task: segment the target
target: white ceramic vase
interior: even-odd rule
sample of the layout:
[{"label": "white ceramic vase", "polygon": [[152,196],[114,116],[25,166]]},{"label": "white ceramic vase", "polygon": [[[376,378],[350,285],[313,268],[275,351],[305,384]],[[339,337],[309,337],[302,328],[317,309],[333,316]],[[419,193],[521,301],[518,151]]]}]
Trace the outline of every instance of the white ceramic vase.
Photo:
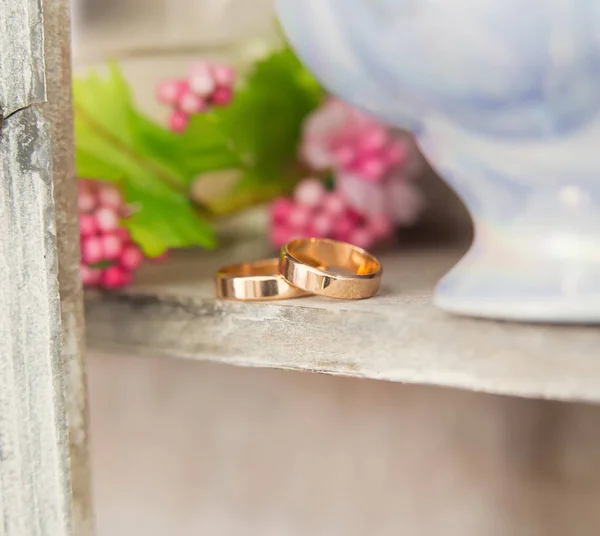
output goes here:
[{"label": "white ceramic vase", "polygon": [[389,122],[413,131],[426,157],[463,199],[475,222],[475,240],[469,252],[435,289],[435,303],[447,311],[484,317],[551,322],[600,322],[600,44],[600,1],[596,0],[308,0],[277,0],[279,17],[295,49],[330,91]]}]

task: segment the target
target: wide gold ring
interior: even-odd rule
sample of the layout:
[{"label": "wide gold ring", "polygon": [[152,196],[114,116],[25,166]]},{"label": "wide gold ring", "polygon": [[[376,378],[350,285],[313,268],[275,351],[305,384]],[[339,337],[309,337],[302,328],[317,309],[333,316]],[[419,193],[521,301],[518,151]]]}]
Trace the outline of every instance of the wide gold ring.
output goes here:
[{"label": "wide gold ring", "polygon": [[382,267],[378,259],[362,249],[353,245],[329,239],[313,238],[306,238],[292,241],[282,247],[279,262],[279,272],[290,284],[307,292],[329,297],[343,299],[363,299],[375,295],[379,290],[382,273]]},{"label": "wide gold ring", "polygon": [[247,301],[256,301],[279,300],[302,297],[311,294],[290,285],[278,272],[278,258],[273,258],[254,262],[228,266],[220,269],[215,275],[216,294],[218,298]]}]

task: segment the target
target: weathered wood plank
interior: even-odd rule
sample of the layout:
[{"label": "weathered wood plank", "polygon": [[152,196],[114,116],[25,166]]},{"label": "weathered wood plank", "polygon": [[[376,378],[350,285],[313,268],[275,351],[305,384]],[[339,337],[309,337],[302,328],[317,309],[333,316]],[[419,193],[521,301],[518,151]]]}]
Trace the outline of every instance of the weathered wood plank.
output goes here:
[{"label": "weathered wood plank", "polygon": [[[50,535],[91,535],[93,530],[87,446],[87,413],[82,334],[83,320],[78,268],[79,260],[71,103],[69,7],[65,0],[21,0],[0,0],[0,113],[3,117],[0,144],[0,248],[2,267],[0,283],[0,536]],[[69,435],[66,428],[65,404],[68,410]],[[70,438],[71,460],[68,455]],[[74,477],[71,485],[70,468]]]},{"label": "weathered wood plank", "polygon": [[73,529],[76,536],[90,536],[93,532],[93,515],[88,444],[88,415],[85,364],[84,315],[79,263],[80,258],[76,177],[74,158],[73,114],[72,110],[71,87],[69,2],[65,0],[44,0],[45,59],[47,95],[48,102],[39,107],[51,125],[52,167],[56,218],[62,327],[62,346],[65,375],[67,381],[66,400],[70,448],[71,476],[73,492]]},{"label": "weathered wood plank", "polygon": [[383,256],[384,278],[380,295],[371,299],[352,302],[312,297],[271,303],[235,303],[215,300],[212,277],[219,264],[242,261],[274,254],[264,240],[243,237],[243,245],[228,251],[180,253],[163,266],[148,266],[134,286],[119,293],[108,293],[101,297],[89,296],[86,305],[89,342],[99,348],[118,347],[124,351],[150,352],[193,359],[210,360],[237,365],[300,370],[411,383],[430,384],[519,396],[600,402],[600,332],[597,328],[526,325],[461,318],[441,312],[430,302],[434,283],[461,257],[460,249],[401,249]]},{"label": "weathered wood plank", "polygon": [[0,444],[0,535],[5,536],[67,536],[71,534],[71,501],[66,422],[64,408],[56,234],[52,193],[52,167],[49,125],[36,107],[30,107],[13,114],[3,122],[0,139]]},{"label": "weathered wood plank", "polygon": [[44,68],[44,50],[41,0],[0,0],[0,116],[6,117],[17,110],[36,102],[41,102],[45,100]]}]

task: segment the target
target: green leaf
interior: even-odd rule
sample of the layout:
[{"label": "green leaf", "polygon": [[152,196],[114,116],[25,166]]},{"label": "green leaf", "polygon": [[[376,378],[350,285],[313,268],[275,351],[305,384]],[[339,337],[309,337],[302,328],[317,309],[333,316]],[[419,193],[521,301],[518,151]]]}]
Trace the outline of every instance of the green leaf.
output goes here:
[{"label": "green leaf", "polygon": [[198,245],[208,248],[216,247],[216,241],[212,229],[208,223],[198,216],[193,205],[187,200],[166,192],[157,196],[153,196],[144,191],[136,190],[135,183],[129,183],[124,186],[125,195],[130,198],[136,198],[142,200],[138,205],[134,205],[135,212],[128,218],[124,222],[130,231],[135,242],[143,245],[144,251],[150,257],[158,256],[167,249],[174,248],[183,248],[192,245]]},{"label": "green leaf", "polygon": [[149,256],[159,255],[168,248],[195,246],[214,247],[215,240],[212,228],[195,210],[188,197],[189,184],[193,177],[189,172],[189,166],[185,161],[180,137],[170,132],[146,118],[134,108],[128,85],[115,65],[111,65],[107,76],[101,77],[98,72],[74,81],[75,128],[77,168],[78,176],[118,182],[122,188],[127,201],[137,206],[137,211],[126,223],[130,228],[134,238]]},{"label": "green leaf", "polygon": [[96,178],[112,182],[119,182],[123,177],[123,171],[117,166],[112,164],[98,155],[76,145],[76,159],[78,176],[86,178]]},{"label": "green leaf", "polygon": [[238,170],[241,177],[229,195],[211,202],[210,209],[213,214],[224,214],[287,192],[303,174],[296,157],[303,121],[322,101],[322,90],[288,47],[259,62],[237,90],[231,105],[193,117],[184,135],[176,135],[145,117],[135,109],[127,83],[116,66],[110,65],[107,77],[95,73],[74,82],[75,126],[78,176],[118,182],[121,186],[128,202],[135,204],[137,211],[126,222],[134,238],[149,255],[158,255],[167,248],[197,245],[213,248],[215,241],[212,229],[189,200],[190,187],[193,180],[204,173],[223,170]]},{"label": "green leaf", "polygon": [[196,162],[200,162],[204,153],[214,151],[214,144],[219,147],[218,152],[213,152],[213,157],[218,160],[219,169],[237,167],[244,172],[238,188],[272,188],[274,184],[290,182],[290,176],[297,167],[296,159],[303,121],[322,101],[322,90],[319,85],[306,70],[288,47],[258,62],[244,83],[237,91],[233,101],[228,107],[215,109],[208,113],[193,117],[183,137],[185,160],[191,165],[190,172],[194,169],[194,155],[198,155]]}]

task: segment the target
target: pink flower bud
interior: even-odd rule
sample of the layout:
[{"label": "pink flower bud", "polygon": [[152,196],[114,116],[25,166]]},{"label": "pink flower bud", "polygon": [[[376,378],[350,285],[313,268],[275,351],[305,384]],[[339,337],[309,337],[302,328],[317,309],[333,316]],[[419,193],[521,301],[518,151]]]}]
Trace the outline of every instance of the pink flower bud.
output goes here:
[{"label": "pink flower bud", "polygon": [[333,217],[337,217],[343,214],[346,210],[346,204],[343,198],[335,192],[328,192],[324,197],[322,203],[322,210]]},{"label": "pink flower bud", "polygon": [[289,228],[284,225],[280,224],[275,224],[270,231],[270,242],[276,247],[280,247],[282,246],[291,240],[292,232]]},{"label": "pink flower bud", "polygon": [[288,222],[289,227],[295,231],[303,233],[307,231],[310,222],[312,217],[312,211],[308,206],[304,205],[295,205],[291,210],[289,214]]},{"label": "pink flower bud", "polygon": [[389,140],[389,132],[385,127],[375,124],[373,124],[366,129],[364,133],[361,134],[357,142],[357,151],[369,154],[380,151],[382,149],[386,146]]},{"label": "pink flower bud", "polygon": [[188,80],[189,84],[189,87],[191,91],[202,97],[207,98],[215,92],[216,84],[210,69],[207,63],[203,61],[193,63],[190,67]]},{"label": "pink flower bud", "polygon": [[119,258],[123,250],[123,243],[117,235],[113,233],[109,233],[101,236],[100,239],[101,241],[104,259],[109,260],[115,260]]},{"label": "pink flower bud", "polygon": [[128,229],[124,227],[120,227],[116,229],[113,232],[120,240],[123,245],[128,245],[131,241],[131,237]]},{"label": "pink flower bud", "polygon": [[188,86],[187,82],[178,80],[167,80],[160,82],[157,86],[157,90],[156,92],[157,98],[160,102],[171,105],[176,105],[184,93],[188,90]]},{"label": "pink flower bud", "polygon": [[421,192],[412,183],[407,181],[406,178],[393,176],[389,179],[388,192],[386,199],[388,206],[388,212],[395,222],[401,225],[408,226],[414,224],[422,210],[423,206],[423,198]]},{"label": "pink flower bud", "polygon": [[382,239],[387,237],[391,235],[394,229],[394,226],[391,220],[388,216],[384,214],[380,214],[375,216],[368,221],[367,226],[372,233],[375,239]]},{"label": "pink flower bud", "polygon": [[326,213],[322,212],[313,219],[311,225],[311,229],[313,232],[313,236],[324,237],[330,237],[334,227],[334,219],[331,214]]},{"label": "pink flower bud", "polygon": [[326,148],[321,144],[309,140],[304,142],[299,151],[299,157],[303,162],[314,170],[321,171],[329,168],[336,163],[334,155]]},{"label": "pink flower bud", "polygon": [[176,110],[172,112],[169,118],[169,125],[170,129],[174,132],[179,133],[183,132],[187,127],[189,120],[189,116],[180,110]]},{"label": "pink flower bud", "polygon": [[105,232],[109,232],[114,230],[118,228],[119,224],[119,218],[117,214],[113,208],[109,207],[100,207],[95,213],[96,222],[99,230]]},{"label": "pink flower bud", "polygon": [[80,264],[80,275],[82,282],[84,286],[94,286],[98,284],[100,280],[101,274],[101,270],[92,268],[84,264]]},{"label": "pink flower bud", "polygon": [[78,192],[78,208],[80,212],[84,213],[88,213],[93,211],[96,206],[97,202],[95,195],[88,189]]},{"label": "pink flower bud", "polygon": [[352,208],[347,209],[347,216],[350,220],[354,222],[355,226],[361,225],[364,221],[364,216],[363,216],[358,212]]},{"label": "pink flower bud", "polygon": [[294,205],[292,201],[289,198],[281,197],[273,201],[270,207],[271,217],[274,222],[281,222],[287,219],[290,211]]},{"label": "pink flower bud", "polygon": [[233,97],[233,92],[231,88],[227,87],[217,87],[212,94],[210,98],[211,103],[217,106],[226,106],[232,101]]},{"label": "pink flower bud", "polygon": [[103,260],[103,251],[102,244],[100,238],[93,236],[82,239],[81,246],[81,256],[84,263],[88,265],[92,265],[97,263]]},{"label": "pink flower bud", "polygon": [[372,232],[372,231],[365,227],[361,227],[353,230],[350,234],[348,238],[348,242],[357,246],[364,249],[367,249],[372,246],[375,241],[375,237]]},{"label": "pink flower bud", "polygon": [[374,157],[366,157],[356,164],[356,169],[360,176],[370,182],[377,182],[383,178],[387,170],[387,162],[380,158]]},{"label": "pink flower bud", "polygon": [[332,233],[332,237],[338,240],[345,241],[349,241],[349,237],[353,230],[357,227],[357,223],[354,217],[348,212],[346,212],[338,217],[335,221],[334,229]]},{"label": "pink flower bud", "polygon": [[224,87],[231,87],[235,82],[235,72],[233,68],[229,66],[225,65],[213,65],[208,68],[217,86]]},{"label": "pink flower bud", "polygon": [[385,150],[383,158],[384,158],[390,167],[395,167],[403,165],[406,161],[408,157],[410,150],[408,144],[405,140],[399,139],[394,139]]},{"label": "pink flower bud", "polygon": [[133,245],[129,245],[123,250],[119,261],[122,267],[131,272],[137,270],[142,263],[144,258],[144,256],[138,247]]},{"label": "pink flower bud", "polygon": [[323,199],[326,193],[326,191],[321,181],[313,178],[309,178],[304,180],[298,184],[294,192],[294,200],[301,205],[304,205],[308,207],[315,207],[319,205]]},{"label": "pink flower bud", "polygon": [[131,274],[118,265],[113,265],[103,270],[100,280],[101,285],[106,288],[117,288],[125,286],[131,282]]},{"label": "pink flower bud", "polygon": [[121,208],[124,204],[123,198],[118,188],[112,185],[108,184],[103,184],[98,190],[98,199],[101,205],[117,209]]},{"label": "pink flower bud", "polygon": [[95,217],[93,215],[85,213],[81,213],[79,216],[79,227],[81,236],[86,237],[93,235],[97,232],[97,225]]},{"label": "pink flower bud", "polygon": [[357,152],[352,145],[344,144],[336,148],[333,152],[335,160],[338,166],[345,168],[351,165],[355,161],[357,156]]},{"label": "pink flower bud", "polygon": [[206,110],[207,106],[205,101],[203,97],[195,93],[188,91],[182,95],[178,103],[178,106],[181,111],[188,115],[198,114]]},{"label": "pink flower bud", "polygon": [[338,174],[336,177],[336,190],[345,200],[348,206],[352,208],[358,214],[374,215],[387,212],[386,211],[388,193],[385,188],[386,180],[375,182],[366,181],[363,177],[355,174]]}]

